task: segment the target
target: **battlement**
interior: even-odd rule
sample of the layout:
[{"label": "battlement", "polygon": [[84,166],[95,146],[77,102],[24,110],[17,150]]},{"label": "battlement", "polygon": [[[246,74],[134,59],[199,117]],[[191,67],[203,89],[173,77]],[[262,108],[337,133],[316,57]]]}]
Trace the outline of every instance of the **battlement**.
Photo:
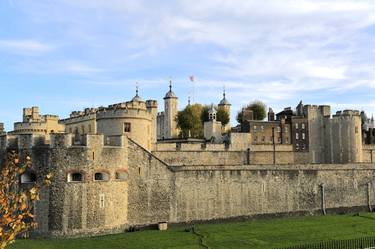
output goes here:
[{"label": "battlement", "polygon": [[[146,103],[142,101],[126,101],[128,102],[124,102],[110,105],[106,108],[105,109],[106,111],[122,109],[147,109]],[[99,111],[101,111],[100,109]]]},{"label": "battlement", "polygon": [[157,108],[158,105],[157,100],[153,100],[149,99],[150,100],[146,100],[146,107],[149,108]]},{"label": "battlement", "polygon": [[96,148],[112,146],[115,147],[123,147],[127,145],[127,138],[125,135],[119,136],[90,135],[86,134],[84,135],[62,134],[52,134],[51,139],[50,148],[67,147],[77,147],[77,146],[81,147]]},{"label": "battlement", "polygon": [[42,120],[45,120],[43,121],[48,120],[59,120],[59,116],[57,115],[45,114],[47,115],[43,115],[42,118]]},{"label": "battlement", "polygon": [[13,149],[30,149],[37,146],[41,146],[48,145],[50,141],[50,135],[40,135],[27,134],[23,135],[4,135],[0,136],[0,150]]},{"label": "battlement", "polygon": [[333,115],[334,119],[336,117],[350,117],[354,116],[356,117],[360,117],[360,112],[357,110],[346,110],[342,111],[337,111],[335,115]]},{"label": "battlement", "polygon": [[107,108],[98,111],[96,115],[96,119],[99,120],[103,119],[122,118],[137,118],[137,119],[141,118],[151,120],[153,114],[152,114],[151,110],[146,108],[146,104],[143,102],[129,102],[125,103],[121,103],[116,105],[112,105]]},{"label": "battlement", "polygon": [[47,135],[35,135],[31,134],[21,135],[0,135],[0,150],[15,149],[31,149],[35,147],[41,147],[58,148],[60,147],[65,148],[77,146],[93,148],[107,147],[110,146],[119,147],[123,147],[127,145],[127,136],[115,136],[93,135],[88,135],[76,136],[72,134],[60,133],[55,134]]},{"label": "battlement", "polygon": [[331,115],[331,107],[328,105],[312,105],[308,104],[310,105],[303,105],[304,113],[308,115],[307,116],[313,112],[322,115],[324,117],[330,117]]},{"label": "battlement", "polygon": [[92,114],[95,114],[98,110],[98,108],[86,108],[82,111],[75,111],[71,112],[70,117],[71,118],[73,118],[85,116]]}]

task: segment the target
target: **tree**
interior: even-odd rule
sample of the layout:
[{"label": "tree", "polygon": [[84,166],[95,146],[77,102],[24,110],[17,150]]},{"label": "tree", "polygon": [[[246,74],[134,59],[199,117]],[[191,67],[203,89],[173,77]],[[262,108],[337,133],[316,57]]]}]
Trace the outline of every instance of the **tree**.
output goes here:
[{"label": "tree", "polygon": [[[21,175],[28,171],[31,167],[31,160],[29,156],[26,156],[22,163],[19,156],[14,152],[8,154],[7,158],[1,168],[0,183],[0,236],[1,240],[0,249],[3,249],[15,241],[16,236],[26,232],[31,228],[36,227],[33,214],[33,202],[39,200],[39,191],[40,187],[37,183],[26,186],[20,186],[19,180]],[[43,184],[48,185],[51,184],[52,174],[47,174]]]},{"label": "tree", "polygon": [[243,107],[241,111],[239,111],[236,118],[238,122],[238,123],[242,123],[243,119],[242,114],[243,116],[243,114],[242,110],[251,110],[253,113],[253,119],[256,120],[263,120],[266,116],[266,106],[262,101],[256,100]]},{"label": "tree", "polygon": [[221,122],[222,126],[224,126],[228,124],[230,120],[230,116],[227,110],[223,107],[219,107],[217,111],[217,115],[216,119]]},{"label": "tree", "polygon": [[178,112],[176,119],[177,125],[177,126],[181,131],[180,136],[185,138],[189,137],[189,133],[191,137],[198,138],[202,138],[203,136],[203,126],[201,120],[203,108],[203,106],[199,104],[188,105],[184,110]]},{"label": "tree", "polygon": [[244,107],[239,111],[238,112],[236,118],[237,122],[240,124],[242,124],[243,118],[243,113],[242,112],[243,108],[246,108]]},{"label": "tree", "polygon": [[[219,107],[215,108],[217,110],[216,119],[216,120],[222,123],[222,126],[224,126],[229,123],[230,119],[230,116],[227,110],[223,107]],[[212,106],[205,105],[203,108],[201,118],[202,125],[205,122],[209,121],[209,114],[208,112],[211,107]]]},{"label": "tree", "polygon": [[208,121],[209,121],[209,115],[208,110],[209,112],[210,106],[208,105],[207,105],[203,106],[203,107],[201,115],[201,120],[202,124],[203,124]]}]

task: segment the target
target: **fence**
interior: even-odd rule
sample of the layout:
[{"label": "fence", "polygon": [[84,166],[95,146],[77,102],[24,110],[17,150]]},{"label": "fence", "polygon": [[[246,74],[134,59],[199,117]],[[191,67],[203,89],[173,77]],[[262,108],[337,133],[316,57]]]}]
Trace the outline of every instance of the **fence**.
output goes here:
[{"label": "fence", "polygon": [[287,247],[274,248],[277,249],[375,249],[375,237],[363,237],[365,238],[361,238],[346,240],[337,240],[321,242],[302,245],[299,245]]}]

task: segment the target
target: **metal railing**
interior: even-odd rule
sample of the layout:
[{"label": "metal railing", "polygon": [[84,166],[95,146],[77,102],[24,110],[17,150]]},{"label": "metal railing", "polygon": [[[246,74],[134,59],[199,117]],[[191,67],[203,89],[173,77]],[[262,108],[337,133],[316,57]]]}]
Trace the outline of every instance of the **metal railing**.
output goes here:
[{"label": "metal railing", "polygon": [[321,242],[302,245],[298,245],[286,247],[273,248],[276,249],[375,249],[375,237],[365,237],[363,238],[352,239],[346,240],[339,240],[325,241]]}]

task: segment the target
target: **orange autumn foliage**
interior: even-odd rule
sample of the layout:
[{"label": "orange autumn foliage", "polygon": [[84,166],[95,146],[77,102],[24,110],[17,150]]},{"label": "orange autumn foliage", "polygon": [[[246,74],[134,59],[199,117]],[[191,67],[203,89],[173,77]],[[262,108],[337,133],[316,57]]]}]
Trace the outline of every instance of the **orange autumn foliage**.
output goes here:
[{"label": "orange autumn foliage", "polygon": [[[31,166],[31,159],[28,155],[24,160],[20,160],[19,156],[14,152],[8,153],[8,156],[4,163],[1,167],[0,184],[0,249],[4,249],[13,242],[17,236],[26,232],[31,228],[35,228],[36,224],[34,220],[33,211],[33,202],[39,199],[39,191],[40,187],[37,183],[29,184],[26,186],[20,186],[20,176],[28,170]],[[52,174],[48,174],[44,182],[45,186],[51,184]]]}]

